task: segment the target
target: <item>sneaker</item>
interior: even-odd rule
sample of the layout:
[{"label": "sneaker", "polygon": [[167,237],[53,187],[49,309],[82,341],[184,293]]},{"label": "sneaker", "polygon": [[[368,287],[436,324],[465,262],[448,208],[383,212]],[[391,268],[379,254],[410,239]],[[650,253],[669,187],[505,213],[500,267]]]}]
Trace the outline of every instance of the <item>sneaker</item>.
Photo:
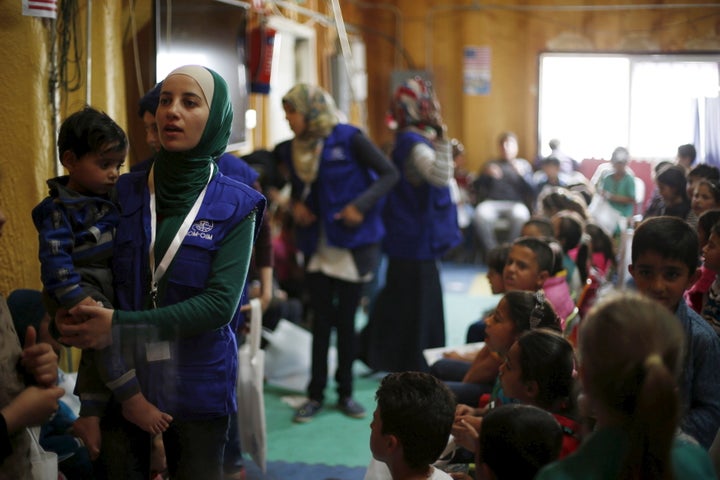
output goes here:
[{"label": "sneaker", "polygon": [[355,401],[351,397],[347,397],[342,399],[338,402],[338,408],[346,415],[353,418],[364,418],[366,413],[364,407]]},{"label": "sneaker", "polygon": [[318,402],[313,400],[308,400],[301,408],[296,411],[293,421],[299,423],[305,423],[310,422],[317,413],[322,409],[322,405]]}]

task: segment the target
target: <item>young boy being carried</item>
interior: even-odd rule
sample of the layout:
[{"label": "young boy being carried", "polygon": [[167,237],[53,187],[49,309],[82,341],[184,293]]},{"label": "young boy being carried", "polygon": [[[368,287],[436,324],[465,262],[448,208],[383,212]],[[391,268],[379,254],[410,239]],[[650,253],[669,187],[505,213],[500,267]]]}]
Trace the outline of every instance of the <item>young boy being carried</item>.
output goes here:
[{"label": "young boy being carried", "polygon": [[698,276],[699,250],[697,233],[688,223],[679,218],[663,216],[650,218],[642,222],[635,232],[632,240],[631,263],[628,268],[640,293],[658,301],[675,314],[682,325],[686,337],[685,356],[680,384],[680,391],[684,410],[680,425],[683,432],[693,437],[705,448],[709,448],[720,425],[720,364],[720,340],[708,323],[688,306],[683,297],[684,291],[693,284]]},{"label": "young boy being carried", "polygon": [[455,406],[453,395],[445,385],[430,374],[419,372],[403,372],[388,374],[382,381],[376,393],[377,404],[371,425],[370,448],[374,459],[387,465],[393,480],[408,480],[417,479],[444,480],[453,478],[446,473],[432,466],[446,446],[454,418]]},{"label": "young boy being carried", "polygon": [[[114,186],[127,153],[128,145],[126,134],[109,116],[90,107],[86,107],[67,118],[61,126],[57,142],[61,162],[69,174],[48,180],[49,196],[33,209],[32,217],[39,234],[39,255],[46,308],[52,317],[60,309],[69,310],[78,304],[95,305],[99,302],[109,308],[113,294],[112,278],[109,264],[112,253],[114,233],[119,219],[119,212],[114,200]],[[76,390],[82,400],[80,416],[74,427],[94,457],[99,454],[100,442],[99,421],[112,396],[121,404],[123,415],[142,429],[152,433],[159,433],[167,428],[172,418],[148,402],[140,390],[134,369],[127,369],[120,348],[120,340],[114,334],[113,346],[97,351],[83,350],[79,369]]]}]

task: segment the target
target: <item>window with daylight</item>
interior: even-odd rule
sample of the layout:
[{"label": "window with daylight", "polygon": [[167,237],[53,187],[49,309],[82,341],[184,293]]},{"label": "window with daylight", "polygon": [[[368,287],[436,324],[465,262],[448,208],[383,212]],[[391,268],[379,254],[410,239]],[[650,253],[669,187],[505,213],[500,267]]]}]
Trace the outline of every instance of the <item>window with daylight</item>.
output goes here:
[{"label": "window with daylight", "polygon": [[540,154],[549,155],[548,142],[554,138],[561,140],[563,150],[575,158],[608,158],[616,146],[627,146],[633,157],[651,160],[673,159],[679,144],[695,143],[701,162],[716,134],[708,125],[717,125],[718,119],[707,119],[708,112],[718,112],[707,105],[718,101],[720,78],[720,54],[678,55],[570,54],[547,53],[540,56],[538,138]]}]

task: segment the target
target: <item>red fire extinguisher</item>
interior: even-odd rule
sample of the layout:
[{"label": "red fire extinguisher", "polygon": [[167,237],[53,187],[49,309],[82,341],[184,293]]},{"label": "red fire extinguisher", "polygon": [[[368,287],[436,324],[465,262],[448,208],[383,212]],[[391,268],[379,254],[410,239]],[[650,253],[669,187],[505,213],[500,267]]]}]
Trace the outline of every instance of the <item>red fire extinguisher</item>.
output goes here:
[{"label": "red fire extinguisher", "polygon": [[252,93],[268,94],[270,89],[270,84],[274,43],[275,39],[276,31],[261,23],[260,25],[252,29],[249,34],[249,48],[250,52],[249,61],[250,80],[251,82],[250,89]]}]

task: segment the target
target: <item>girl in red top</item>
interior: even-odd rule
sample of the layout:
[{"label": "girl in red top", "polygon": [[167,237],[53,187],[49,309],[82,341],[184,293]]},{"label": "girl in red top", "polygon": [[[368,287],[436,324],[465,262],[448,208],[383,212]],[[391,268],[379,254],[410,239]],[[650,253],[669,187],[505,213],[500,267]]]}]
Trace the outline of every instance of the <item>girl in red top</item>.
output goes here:
[{"label": "girl in red top", "polygon": [[556,332],[545,329],[536,329],[522,333],[510,349],[500,369],[500,380],[505,396],[526,404],[530,404],[544,409],[552,413],[561,426],[564,434],[560,458],[572,453],[580,444],[580,425],[574,418],[575,403],[574,392],[574,375],[575,359],[573,347],[567,340]]}]

